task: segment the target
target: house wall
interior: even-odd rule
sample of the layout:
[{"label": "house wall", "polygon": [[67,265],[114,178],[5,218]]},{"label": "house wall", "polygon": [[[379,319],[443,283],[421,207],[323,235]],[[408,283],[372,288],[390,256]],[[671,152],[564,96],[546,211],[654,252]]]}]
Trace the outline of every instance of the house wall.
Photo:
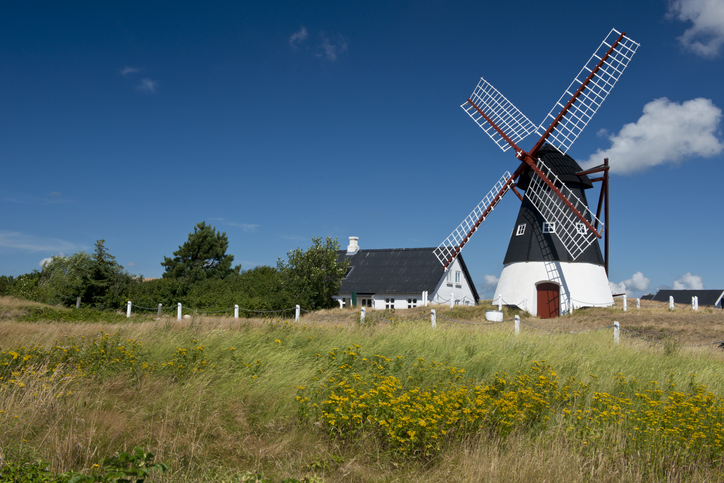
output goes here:
[{"label": "house wall", "polygon": [[[430,303],[449,305],[451,296],[454,297],[455,305],[474,305],[476,304],[473,292],[463,272],[459,259],[456,258],[441,278],[436,288],[429,296]],[[460,272],[460,283],[456,283],[455,274]],[[449,273],[452,278],[447,278]]]},{"label": "house wall", "polygon": [[[411,294],[376,294],[373,296],[357,296],[358,307],[364,306],[362,301],[369,299],[372,305],[364,305],[373,309],[382,310],[389,308],[398,309],[406,309],[411,307],[416,307],[423,306],[423,302],[422,293]],[[334,297],[339,303],[341,308],[349,306],[351,302],[351,294],[340,294]]]}]

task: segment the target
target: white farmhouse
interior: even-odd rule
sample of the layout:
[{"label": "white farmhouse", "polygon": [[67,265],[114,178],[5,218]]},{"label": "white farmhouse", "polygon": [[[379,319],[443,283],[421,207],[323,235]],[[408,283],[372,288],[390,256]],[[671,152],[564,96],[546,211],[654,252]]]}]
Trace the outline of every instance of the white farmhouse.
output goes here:
[{"label": "white farmhouse", "polygon": [[454,305],[477,305],[479,298],[462,256],[458,256],[446,272],[433,252],[435,248],[378,249],[359,249],[358,237],[351,237],[347,251],[340,250],[340,260],[349,259],[349,267],[336,297],[341,307],[350,306],[354,299],[359,306],[381,309],[404,309],[431,304],[450,304],[451,300]]}]

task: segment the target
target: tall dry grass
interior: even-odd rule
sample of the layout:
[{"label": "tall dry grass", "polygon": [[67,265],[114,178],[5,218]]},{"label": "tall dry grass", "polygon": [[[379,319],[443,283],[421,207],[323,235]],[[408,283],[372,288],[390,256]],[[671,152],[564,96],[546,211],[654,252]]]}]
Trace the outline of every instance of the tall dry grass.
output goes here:
[{"label": "tall dry grass", "polygon": [[[533,361],[546,360],[559,374],[595,384],[598,391],[613,391],[618,372],[645,381],[688,383],[691,374],[714,393],[724,396],[724,354],[715,345],[694,347],[710,333],[715,340],[723,317],[718,313],[671,313],[657,308],[625,313],[611,309],[586,311],[551,321],[526,320],[544,329],[577,333],[548,332],[525,325],[516,338],[511,321],[498,325],[484,325],[482,308],[437,307],[438,313],[461,323],[440,319],[433,330],[428,319],[404,320],[426,315],[427,309],[393,313],[376,312],[364,325],[357,324],[353,311],[333,310],[303,317],[301,322],[208,317],[147,319],[133,317],[126,323],[23,323],[10,316],[0,320],[0,352],[37,343],[50,351],[58,342],[87,344],[103,331],[142,342],[144,361],[155,365],[155,370],[76,376],[71,367],[63,369],[67,375],[49,381],[42,366],[22,374],[23,387],[0,387],[0,445],[4,459],[44,459],[56,472],[88,468],[113,452],[143,445],[173,469],[157,481],[238,481],[246,470],[258,471],[274,479],[317,475],[327,481],[723,481],[720,467],[676,467],[665,470],[635,457],[614,458],[602,451],[591,451],[554,428],[542,434],[515,433],[502,440],[489,433],[447,441],[440,453],[428,460],[400,459],[364,436],[354,442],[331,439],[319,425],[302,423],[297,417],[296,388],[307,384],[319,373],[318,354],[358,344],[365,353],[404,358],[399,373],[402,378],[416,360],[444,362],[466,370],[466,376],[483,382],[499,371],[512,374],[529,367]],[[626,328],[666,325],[666,330],[683,336],[674,350],[624,334],[620,345],[614,345],[612,330],[578,332],[610,325],[616,319]],[[176,358],[180,347],[192,352],[200,346],[209,367],[191,374],[162,365]],[[6,299],[0,302],[4,314],[24,308],[5,309]],[[347,314],[346,318],[324,317]]]}]

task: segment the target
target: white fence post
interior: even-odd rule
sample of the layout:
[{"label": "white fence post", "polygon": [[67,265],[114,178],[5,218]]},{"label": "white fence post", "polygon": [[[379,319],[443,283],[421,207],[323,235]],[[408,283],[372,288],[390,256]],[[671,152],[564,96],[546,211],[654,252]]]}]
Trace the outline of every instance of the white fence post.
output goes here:
[{"label": "white fence post", "polygon": [[238,304],[235,304],[234,309],[234,318],[238,318],[239,312],[239,308]]},{"label": "white fence post", "polygon": [[157,313],[158,317],[161,317],[162,313],[162,305],[160,302],[158,305],[158,309]]},{"label": "white fence post", "polygon": [[428,306],[428,298],[429,296],[428,291],[423,291],[422,294],[423,302],[423,306],[426,307]]},{"label": "white fence post", "polygon": [[295,307],[295,321],[298,322],[300,317],[300,306],[297,304]]},{"label": "white fence post", "polygon": [[623,311],[626,312],[627,310],[627,295],[625,294],[623,294]]},{"label": "white fence post", "polygon": [[620,332],[619,334],[620,329],[620,325],[618,321],[614,321],[614,343],[618,345],[620,340]]},{"label": "white fence post", "polygon": [[435,309],[431,309],[431,324],[432,328],[436,328],[436,313]]},{"label": "white fence post", "polygon": [[671,296],[669,298],[669,309],[672,310],[674,309],[674,298],[675,297]]},{"label": "white fence post", "polygon": [[498,301],[498,311],[501,311],[502,309],[502,294],[499,294]]},{"label": "white fence post", "polygon": [[699,305],[698,300],[698,296],[694,296],[693,298],[692,296],[692,306],[693,310],[698,311]]},{"label": "white fence post", "polygon": [[364,306],[361,308],[360,319],[360,323],[364,323],[366,315],[366,309]]},{"label": "white fence post", "polygon": [[637,298],[637,309],[640,309],[641,305],[641,299],[639,298]]},{"label": "white fence post", "polygon": [[515,315],[515,334],[517,337],[520,333],[520,317],[519,315]]},{"label": "white fence post", "polygon": [[127,304],[127,312],[126,314],[127,318],[130,318],[131,314],[132,301],[128,301]]},{"label": "white fence post", "polygon": [[177,305],[177,320],[179,320],[180,321],[182,317],[182,305],[183,304],[179,303]]}]

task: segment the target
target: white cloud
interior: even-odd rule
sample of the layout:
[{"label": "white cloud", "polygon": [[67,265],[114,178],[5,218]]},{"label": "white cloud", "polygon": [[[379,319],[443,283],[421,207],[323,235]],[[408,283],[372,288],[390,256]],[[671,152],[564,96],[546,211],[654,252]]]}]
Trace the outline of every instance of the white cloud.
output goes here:
[{"label": "white cloud", "polygon": [[222,223],[225,225],[240,228],[246,233],[256,232],[261,225],[255,224],[242,223],[231,221],[229,221],[224,218],[210,218],[211,221],[217,221]]},{"label": "white cloud", "polygon": [[703,281],[701,277],[697,275],[692,275],[689,271],[677,280],[673,282],[673,289],[678,290],[690,289],[691,290],[700,290],[704,289]]},{"label": "white cloud", "polygon": [[695,156],[710,157],[721,153],[724,149],[724,144],[718,137],[722,111],[709,99],[699,98],[679,103],[673,102],[666,98],[659,98],[644,105],[643,114],[637,122],[624,125],[620,132],[609,136],[612,145],[609,149],[597,151],[581,164],[585,168],[600,165],[605,157],[610,159],[611,173],[628,174],[662,164],[678,164],[687,158]]},{"label": "white cloud", "polygon": [[492,298],[493,296],[499,280],[499,278],[493,275],[485,275],[482,283],[479,287],[481,297],[485,299]]},{"label": "white cloud", "polygon": [[140,81],[142,82],[135,88],[139,91],[154,93],[156,92],[157,81],[145,78]]},{"label": "white cloud", "polygon": [[18,232],[0,230],[0,248],[9,249],[16,251],[35,252],[72,252],[77,250],[77,246],[69,242],[63,240],[52,238],[38,237]]},{"label": "white cloud", "polygon": [[682,45],[696,54],[703,57],[713,57],[718,55],[720,47],[724,44],[724,2],[720,0],[674,0],[669,3],[667,16],[685,22],[691,22],[692,26],[686,30],[682,36],[678,38]]},{"label": "white cloud", "polygon": [[306,40],[308,36],[308,32],[305,26],[301,26],[301,28],[296,32],[292,34],[289,38],[289,42],[292,48],[295,49]]},{"label": "white cloud", "polygon": [[130,74],[134,74],[140,72],[141,69],[139,68],[129,66],[125,66],[121,71],[121,75],[126,76]]},{"label": "white cloud", "polygon": [[331,40],[323,33],[321,34],[322,40],[321,48],[323,52],[317,55],[321,57],[323,54],[329,61],[333,62],[337,60],[337,56],[347,51],[347,44],[344,38],[340,36],[335,40]]},{"label": "white cloud", "polygon": [[612,293],[616,294],[621,293],[625,293],[629,296],[632,296],[636,293],[640,293],[649,289],[650,285],[650,279],[644,276],[642,272],[638,271],[632,275],[632,277],[619,283],[609,282]]},{"label": "white cloud", "polygon": [[126,267],[131,267],[136,265],[138,263],[131,261],[126,264]]}]

